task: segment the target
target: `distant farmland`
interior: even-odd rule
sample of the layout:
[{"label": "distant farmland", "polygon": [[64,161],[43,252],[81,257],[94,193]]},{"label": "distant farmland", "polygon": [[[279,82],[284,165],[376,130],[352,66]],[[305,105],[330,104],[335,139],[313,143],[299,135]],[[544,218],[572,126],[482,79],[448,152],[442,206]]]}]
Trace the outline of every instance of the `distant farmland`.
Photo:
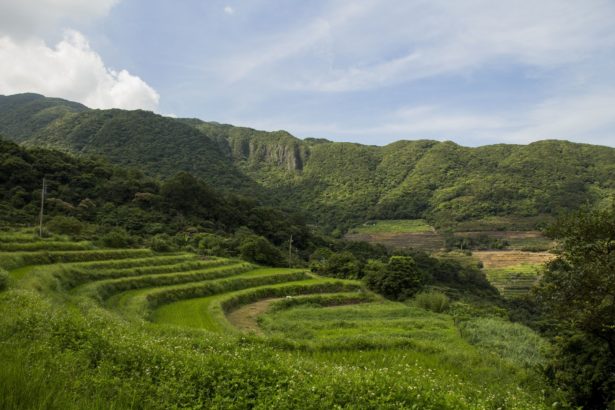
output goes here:
[{"label": "distant farmland", "polygon": [[534,285],[539,277],[541,267],[547,262],[556,256],[547,252],[498,251],[475,251],[472,255],[482,262],[484,271],[489,280],[504,296],[511,297],[523,295],[527,293]]}]

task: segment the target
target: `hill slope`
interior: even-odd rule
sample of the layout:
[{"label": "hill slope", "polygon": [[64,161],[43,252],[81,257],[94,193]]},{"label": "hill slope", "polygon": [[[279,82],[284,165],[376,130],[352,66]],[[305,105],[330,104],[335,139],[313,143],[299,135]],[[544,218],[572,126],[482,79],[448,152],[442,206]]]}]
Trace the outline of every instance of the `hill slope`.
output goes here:
[{"label": "hill slope", "polygon": [[423,140],[396,142],[383,147],[311,139],[301,140],[283,131],[267,132],[191,119],[173,119],[142,111],[106,110],[90,110],[78,104],[31,94],[0,97],[0,132],[17,142],[55,147],[74,152],[105,155],[114,163],[138,165],[149,174],[167,176],[182,170],[190,172],[229,190],[266,197],[272,202],[308,210],[313,221],[332,226],[344,226],[371,218],[426,218],[437,225],[492,215],[535,216],[573,209],[584,203],[596,204],[611,198],[615,192],[615,149],[563,141],[542,141],[527,145],[494,145],[475,148],[462,147],[454,143]]}]

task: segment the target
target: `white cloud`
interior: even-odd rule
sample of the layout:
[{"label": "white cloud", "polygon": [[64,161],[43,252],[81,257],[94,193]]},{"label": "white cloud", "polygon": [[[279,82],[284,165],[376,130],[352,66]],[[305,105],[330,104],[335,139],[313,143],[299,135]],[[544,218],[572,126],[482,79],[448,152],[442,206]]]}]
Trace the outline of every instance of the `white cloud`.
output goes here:
[{"label": "white cloud", "polygon": [[[236,82],[254,75],[262,75],[259,69],[273,67],[288,72],[288,67],[284,66],[285,61],[297,56],[302,57],[310,56],[315,54],[319,61],[323,57],[328,60],[332,58],[331,31],[332,27],[345,24],[369,13],[377,1],[371,0],[365,0],[361,2],[352,2],[342,3],[331,9],[324,15],[299,26],[294,30],[279,32],[257,40],[261,44],[250,44],[248,50],[243,49],[225,59],[226,61],[218,67],[220,73],[229,82]],[[274,75],[277,83],[281,82],[282,78]],[[305,69],[295,71],[301,74]],[[272,74],[273,70],[268,70],[268,74]]]},{"label": "white cloud", "polygon": [[235,13],[235,12],[234,8],[228,5],[223,8],[225,9],[223,9],[226,14],[231,15]]},{"label": "white cloud", "polygon": [[77,101],[93,108],[116,108],[157,110],[159,94],[140,78],[124,70],[117,71],[106,67],[100,56],[90,47],[85,37],[76,31],[67,31],[63,39],[53,48],[46,45],[43,40],[35,39],[18,42],[7,36],[0,37],[0,94],[11,94],[25,92],[35,92],[50,96],[55,96]]},{"label": "white cloud", "polygon": [[[615,35],[611,27],[615,18],[615,8],[611,0],[519,0],[512,2],[494,2],[490,0],[473,0],[459,1],[441,0],[423,1],[367,0],[363,2],[337,2],[309,20],[298,22],[295,29],[282,31],[253,39],[226,59],[229,63],[220,67],[220,75],[229,80],[262,79],[263,73],[273,79],[279,88],[320,92],[342,92],[371,89],[451,73],[460,73],[502,62],[548,69],[580,61],[615,46]],[[319,52],[325,48],[330,60],[325,64],[317,63]]]},{"label": "white cloud", "polygon": [[589,91],[584,93],[550,98],[534,106],[519,123],[517,129],[511,132],[502,134],[506,140],[522,143],[534,141],[541,139],[569,139],[574,141],[615,146],[615,136],[613,132],[615,128],[615,116],[613,116],[613,107],[615,107],[615,88],[606,88],[606,89],[593,92]]},{"label": "white cloud", "polygon": [[359,126],[345,126],[336,122],[289,122],[282,118],[250,121],[247,126],[271,130],[285,129],[301,137],[314,136],[372,144],[377,140],[380,146],[401,139],[426,139],[465,141],[464,145],[483,145],[487,143],[505,143],[524,144],[546,139],[565,139],[575,142],[605,145],[615,147],[615,138],[612,133],[615,128],[615,118],[612,113],[615,106],[615,87],[602,90],[571,94],[550,98],[530,106],[526,110],[510,112],[500,111],[487,113],[468,110],[457,110],[448,106],[424,105],[403,107],[391,113],[374,116],[369,122],[373,125]]}]

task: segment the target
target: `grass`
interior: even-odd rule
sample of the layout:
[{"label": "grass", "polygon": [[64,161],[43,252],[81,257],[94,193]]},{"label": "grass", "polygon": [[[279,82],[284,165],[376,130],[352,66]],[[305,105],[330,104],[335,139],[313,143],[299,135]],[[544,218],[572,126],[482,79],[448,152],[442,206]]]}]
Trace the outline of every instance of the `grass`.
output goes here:
[{"label": "grass", "polygon": [[[234,408],[320,408],[531,409],[549,408],[554,400],[540,377],[531,369],[543,360],[539,349],[545,343],[529,330],[499,319],[470,317],[458,326],[452,316],[385,300],[362,289],[360,282],[323,278],[305,273],[302,269],[256,268],[237,261],[222,259],[202,260],[191,254],[158,255],[148,250],[51,251],[44,249],[31,252],[5,252],[0,255],[0,265],[10,269],[11,287],[0,294],[0,408],[99,409]],[[228,314],[270,298],[270,308],[257,318],[264,335],[260,336],[241,333],[226,319]]]},{"label": "grass", "polygon": [[382,220],[370,221],[351,229],[351,233],[365,234],[384,233],[413,233],[432,232],[433,228],[423,219],[410,220]]},{"label": "grass", "polygon": [[481,350],[508,360],[517,365],[524,367],[538,366],[544,363],[545,356],[548,352],[549,348],[548,344],[534,332],[528,328],[520,324],[509,322],[500,318],[490,317],[486,318],[476,318],[463,322],[461,329],[464,338],[474,345],[479,346]]}]

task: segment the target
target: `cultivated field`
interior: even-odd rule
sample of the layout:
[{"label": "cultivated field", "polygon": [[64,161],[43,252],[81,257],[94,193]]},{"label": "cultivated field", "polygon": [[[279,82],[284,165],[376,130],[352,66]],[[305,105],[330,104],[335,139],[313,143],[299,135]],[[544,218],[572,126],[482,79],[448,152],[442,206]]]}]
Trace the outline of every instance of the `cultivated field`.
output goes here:
[{"label": "cultivated field", "polygon": [[[346,239],[382,244],[389,247],[398,249],[413,248],[428,251],[439,251],[445,247],[445,234],[437,231],[424,220],[384,220],[372,221],[351,229],[346,235]],[[514,229],[536,225],[537,221],[531,218],[527,221],[493,217],[478,221],[460,223],[453,234],[456,237],[476,238],[485,237],[507,243],[507,249],[526,251],[546,251],[554,247],[554,243],[543,235],[541,231]],[[505,231],[505,227],[510,229]]]},{"label": "cultivated field", "polygon": [[543,342],[532,330],[497,317],[457,315],[468,310],[462,302],[455,303],[447,313],[434,313],[412,304],[388,301],[364,289],[360,282],[319,277],[300,269],[258,267],[236,259],[197,256],[190,253],[156,253],[146,249],[96,249],[90,244],[80,244],[57,238],[50,242],[5,233],[0,238],[4,251],[0,252],[0,265],[10,273],[10,288],[0,293],[0,359],[0,408],[173,408],[410,408],[435,409],[484,408],[531,409],[551,406],[533,369],[542,359]]},{"label": "cultivated field", "polygon": [[553,254],[545,252],[500,251],[475,251],[472,255],[482,262],[484,271],[490,282],[505,296],[510,297],[522,295],[526,294],[534,285],[538,279],[540,274],[540,270],[545,263],[554,258]]}]

